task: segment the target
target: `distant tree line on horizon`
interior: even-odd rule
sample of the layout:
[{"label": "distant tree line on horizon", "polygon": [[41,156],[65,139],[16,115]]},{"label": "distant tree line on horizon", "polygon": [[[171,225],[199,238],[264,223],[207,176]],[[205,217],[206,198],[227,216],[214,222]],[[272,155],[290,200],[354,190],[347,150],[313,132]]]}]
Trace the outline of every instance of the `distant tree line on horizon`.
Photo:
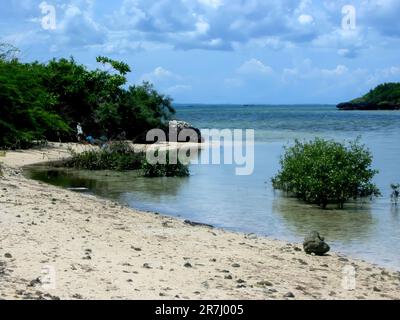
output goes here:
[{"label": "distant tree line on horizon", "polygon": [[400,83],[383,83],[372,89],[366,94],[361,97],[352,100],[348,102],[341,103],[337,105],[337,108],[341,110],[400,110]]},{"label": "distant tree line on horizon", "polygon": [[387,103],[388,104],[400,104],[400,83],[383,83],[372,89],[365,95],[359,98],[355,99],[350,102],[354,103],[369,103],[378,105]]},{"label": "distant tree line on horizon", "polygon": [[0,44],[0,148],[22,148],[29,147],[35,140],[44,140],[68,142],[76,140],[76,126],[80,122],[85,133],[96,137],[104,136],[110,139],[122,135],[131,140],[143,141],[145,133],[152,128],[158,128],[165,129],[169,120],[175,112],[170,98],[157,92],[151,84],[146,82],[140,85],[128,86],[126,75],[132,70],[126,63],[113,60],[106,57],[98,57],[96,61],[109,69],[107,70],[89,70],[86,66],[78,64],[72,57],[68,59],[53,59],[46,63],[33,62],[29,63],[20,62],[16,57],[17,50],[11,46]]}]

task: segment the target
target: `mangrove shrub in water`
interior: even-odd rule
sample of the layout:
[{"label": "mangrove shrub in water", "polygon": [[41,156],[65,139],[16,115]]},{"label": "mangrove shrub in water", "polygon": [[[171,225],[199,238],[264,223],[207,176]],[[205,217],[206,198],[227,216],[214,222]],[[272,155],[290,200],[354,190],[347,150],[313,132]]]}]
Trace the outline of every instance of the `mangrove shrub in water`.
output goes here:
[{"label": "mangrove shrub in water", "polygon": [[142,153],[135,152],[126,142],[114,142],[106,147],[99,150],[96,149],[90,150],[80,153],[75,152],[71,150],[72,157],[63,164],[67,167],[72,167],[77,169],[96,170],[111,170],[120,171],[140,169],[144,161],[145,155]]},{"label": "mangrove shrub in water", "polygon": [[281,160],[281,171],[272,179],[273,187],[293,194],[298,198],[306,202],[316,204],[325,209],[328,204],[338,204],[340,208],[343,208],[345,202],[351,199],[370,196],[378,196],[380,193],[376,185],[372,183],[372,178],[379,172],[371,169],[372,159],[372,155],[366,147],[360,144],[358,140],[345,144],[333,141],[316,138],[315,140],[307,142],[303,142],[296,140],[293,146],[285,148],[285,152]]},{"label": "mangrove shrub in water", "polygon": [[178,160],[176,164],[169,161],[169,152],[166,153],[167,157],[167,161],[165,164],[161,163],[151,164],[146,159],[146,154],[143,152],[136,152],[129,143],[121,141],[115,141],[100,149],[94,149],[79,153],[70,150],[71,158],[62,164],[66,167],[72,167],[77,169],[96,170],[113,170],[117,171],[136,170],[142,170],[145,177],[180,177],[189,176],[189,167]]},{"label": "mangrove shrub in water", "polygon": [[149,163],[145,158],[142,168],[146,177],[185,177],[190,175],[190,172],[188,166],[180,161],[179,158],[175,161],[171,161],[169,152],[165,152],[165,163],[155,163],[157,164]]}]

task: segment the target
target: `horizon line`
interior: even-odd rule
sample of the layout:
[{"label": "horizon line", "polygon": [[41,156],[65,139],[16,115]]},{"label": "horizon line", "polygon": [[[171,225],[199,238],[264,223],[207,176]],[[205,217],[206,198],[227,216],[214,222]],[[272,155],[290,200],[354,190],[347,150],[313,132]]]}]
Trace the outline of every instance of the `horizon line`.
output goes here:
[{"label": "horizon line", "polygon": [[243,106],[337,106],[337,103],[215,103],[193,102],[172,102],[173,105],[222,105]]}]

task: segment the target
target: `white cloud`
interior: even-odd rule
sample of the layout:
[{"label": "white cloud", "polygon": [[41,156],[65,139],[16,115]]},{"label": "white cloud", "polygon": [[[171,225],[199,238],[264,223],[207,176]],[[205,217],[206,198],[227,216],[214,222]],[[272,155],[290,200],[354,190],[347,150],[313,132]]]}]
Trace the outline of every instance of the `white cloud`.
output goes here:
[{"label": "white cloud", "polygon": [[348,58],[352,58],[356,57],[357,54],[355,50],[347,49],[348,48],[343,48],[338,50],[338,55],[344,57]]},{"label": "white cloud", "polygon": [[260,61],[254,58],[251,59],[245,62],[237,69],[237,73],[245,75],[267,75],[272,73],[273,71],[271,67],[264,64]]},{"label": "white cloud", "polygon": [[165,90],[166,93],[172,95],[181,93],[192,90],[192,86],[188,85],[179,84],[170,87]]},{"label": "white cloud", "polygon": [[368,73],[367,77],[367,83],[371,85],[371,86],[375,86],[383,82],[398,82],[398,81],[400,74],[400,67],[398,66],[392,66],[390,67],[377,69],[372,72],[365,71]]},{"label": "white cloud", "polygon": [[292,67],[288,67],[283,69],[282,76],[282,81],[285,82],[308,80],[327,81],[336,81],[345,77],[351,77],[351,73],[347,66],[340,64],[335,67],[331,68],[320,68],[313,65],[311,60],[306,59],[299,64]]},{"label": "white cloud", "polygon": [[160,66],[156,67],[153,71],[142,75],[140,79],[140,81],[148,81],[152,83],[158,83],[162,81],[171,80],[176,80],[180,79],[180,77],[172,72]]},{"label": "white cloud", "polygon": [[209,31],[210,27],[210,26],[207,22],[202,19],[204,18],[200,18],[196,23],[196,30],[198,34],[205,34]]},{"label": "white cloud", "polygon": [[321,75],[326,76],[341,76],[348,72],[348,68],[346,66],[342,65],[338,65],[336,68],[332,69],[321,69],[320,71]]},{"label": "white cloud", "polygon": [[[59,0],[53,2],[57,9],[57,16],[59,29],[46,45],[53,46],[71,45],[76,47],[102,45],[110,52],[123,52],[117,48],[121,44],[129,50],[129,42],[135,42],[134,47],[146,43],[148,48],[163,44],[178,49],[232,50],[249,44],[276,50],[291,48],[314,48],[332,49],[343,57],[354,58],[362,49],[382,45],[390,47],[396,39],[400,39],[400,20],[398,16],[400,0],[364,0],[356,1],[357,17],[357,31],[352,33],[342,31],[340,23],[342,6],[346,1],[323,1],[322,3],[309,0],[296,1],[292,0],[253,0],[249,1],[237,0],[224,1],[220,0],[161,0],[157,1],[139,0],[123,0],[121,5],[113,12],[106,14],[107,19],[103,16],[96,15],[96,0],[69,0],[63,3]],[[36,26],[35,32],[44,32],[39,28],[41,15],[35,0],[1,0],[0,5],[0,20],[2,24],[3,37],[28,30],[18,30],[18,26],[11,27],[10,22],[17,16],[19,25],[24,21]],[[125,33],[125,41],[113,38],[112,31]]]},{"label": "white cloud", "polygon": [[223,5],[223,1],[221,0],[198,0],[198,2],[206,6],[212,7],[212,8],[216,9]]},{"label": "white cloud", "polygon": [[161,67],[157,67],[153,72],[153,75],[158,78],[164,78],[173,77],[173,73]]},{"label": "white cloud", "polygon": [[367,40],[366,35],[363,29],[359,28],[355,30],[345,30],[337,28],[330,32],[321,35],[312,41],[312,45],[317,48],[332,49],[336,49],[339,55],[345,57],[352,58],[356,57],[359,51],[363,49],[367,48]]},{"label": "white cloud", "polygon": [[314,19],[311,15],[303,14],[298,17],[298,19],[299,23],[303,25],[307,25],[312,23],[314,20]]},{"label": "white cloud", "polygon": [[240,49],[238,50],[245,49],[251,50],[255,48],[253,47],[260,48],[269,49],[277,51],[289,49],[293,49],[297,46],[290,41],[282,40],[278,37],[262,37],[255,39],[251,39],[248,43],[243,45],[244,44],[236,43],[233,47],[236,49]]}]

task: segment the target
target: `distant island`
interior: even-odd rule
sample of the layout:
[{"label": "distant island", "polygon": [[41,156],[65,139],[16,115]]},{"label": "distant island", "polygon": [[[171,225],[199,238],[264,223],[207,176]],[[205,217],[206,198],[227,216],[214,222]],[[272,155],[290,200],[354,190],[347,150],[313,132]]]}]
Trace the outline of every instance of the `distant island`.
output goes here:
[{"label": "distant island", "polygon": [[337,108],[341,110],[400,110],[400,83],[385,83],[378,86],[365,95],[361,97],[348,102],[338,104]]}]

